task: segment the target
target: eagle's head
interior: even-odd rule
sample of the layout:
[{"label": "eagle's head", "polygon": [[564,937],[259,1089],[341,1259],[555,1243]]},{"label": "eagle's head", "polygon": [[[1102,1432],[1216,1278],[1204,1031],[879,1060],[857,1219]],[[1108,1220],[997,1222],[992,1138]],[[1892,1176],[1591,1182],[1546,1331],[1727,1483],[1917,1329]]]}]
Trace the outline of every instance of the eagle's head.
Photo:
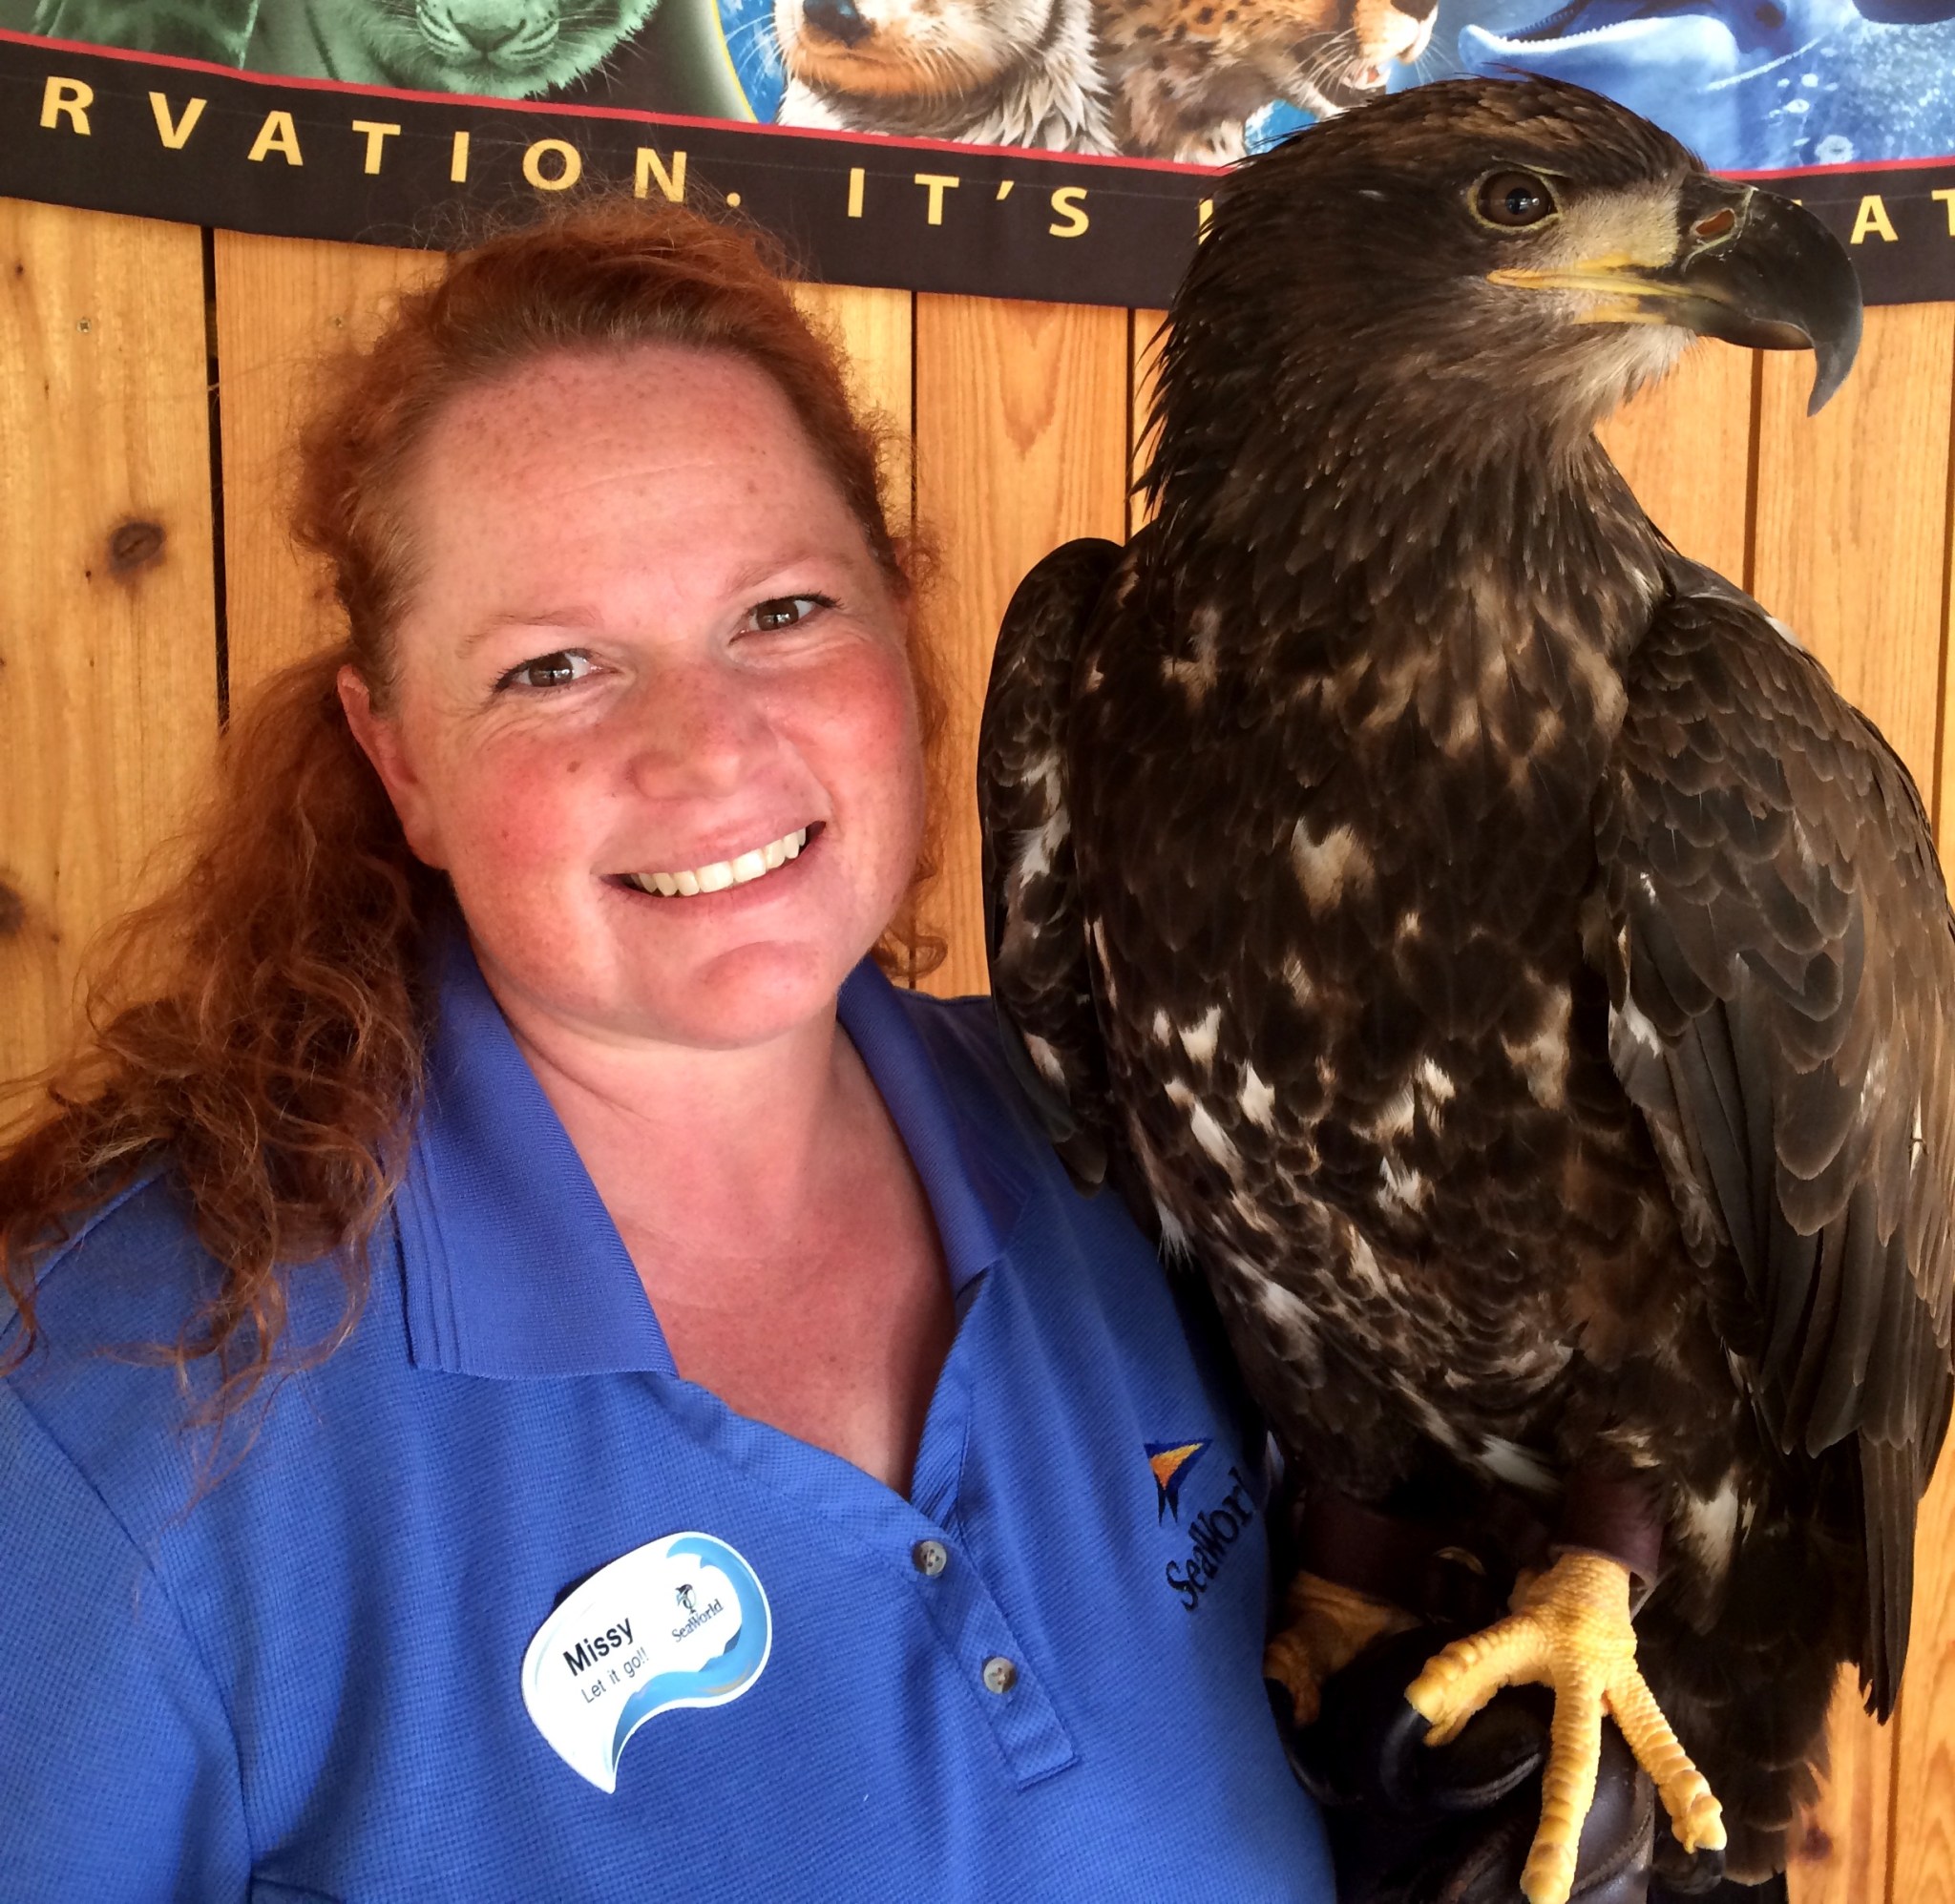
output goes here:
[{"label": "eagle's head", "polygon": [[1748,184],[1711,176],[1677,140],[1611,100],[1556,81],[1440,81],[1318,124],[1235,171],[1217,192],[1210,224],[1174,309],[1173,359],[1266,377],[1262,403],[1356,418],[1400,400],[1417,404],[1434,431],[1464,441],[1518,422],[1536,435],[1583,436],[1644,382],[1667,368],[1694,336],[1817,352],[1816,409],[1840,383],[1859,345],[1861,303],[1853,268],[1840,244],[1804,208]]}]

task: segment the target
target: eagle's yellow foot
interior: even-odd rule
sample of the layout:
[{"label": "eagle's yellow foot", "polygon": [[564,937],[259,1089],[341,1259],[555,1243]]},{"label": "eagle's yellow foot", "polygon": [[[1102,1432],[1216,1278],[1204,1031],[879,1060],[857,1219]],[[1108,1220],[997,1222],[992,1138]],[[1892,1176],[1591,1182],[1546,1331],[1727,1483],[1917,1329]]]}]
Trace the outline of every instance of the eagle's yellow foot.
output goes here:
[{"label": "eagle's yellow foot", "polygon": [[1282,1684],[1290,1694],[1296,1725],[1307,1726],[1317,1717],[1323,1684],[1378,1637],[1407,1629],[1414,1621],[1400,1609],[1311,1574],[1301,1572],[1293,1579],[1286,1597],[1287,1625],[1265,1647],[1263,1678]]},{"label": "eagle's yellow foot", "polygon": [[1445,1744],[1505,1684],[1546,1684],[1556,1694],[1549,1752],[1543,1783],[1543,1816],[1523,1874],[1522,1889],[1530,1904],[1566,1904],[1572,1888],[1579,1840],[1597,1783],[1602,1718],[1612,1715],[1637,1761],[1650,1773],[1678,1839],[1688,1852],[1721,1849],[1726,1838],[1718,1802],[1677,1741],[1636,1667],[1634,1632],[1629,1614],[1629,1571],[1620,1563],[1593,1553],[1569,1553],[1515,1593],[1513,1615],[1439,1653],[1408,1689],[1406,1699],[1432,1725],[1427,1743]]}]

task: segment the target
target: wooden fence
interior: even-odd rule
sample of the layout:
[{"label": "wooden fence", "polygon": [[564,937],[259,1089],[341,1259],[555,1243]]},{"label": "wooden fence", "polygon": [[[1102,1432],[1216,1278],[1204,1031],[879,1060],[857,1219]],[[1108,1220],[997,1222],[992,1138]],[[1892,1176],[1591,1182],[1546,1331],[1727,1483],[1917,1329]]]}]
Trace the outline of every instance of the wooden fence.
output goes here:
[{"label": "wooden fence", "polygon": [[[221,708],[283,663],[331,638],[331,615],[281,531],[282,452],[315,353],[369,324],[385,295],[431,268],[423,255],[260,239],[0,200],[0,1077],[40,1064],[71,1025],[77,958],[93,932],[139,890],[146,858],[168,834],[213,756]],[[1856,375],[1819,419],[1804,416],[1810,362],[1708,347],[1609,430],[1609,445],[1654,516],[1684,549],[1743,583],[1798,630],[1911,764],[1945,839],[1955,817],[1955,773],[1943,773],[1948,705],[1955,304],[1873,311]],[[1064,536],[1126,533],[1129,471],[1156,314],[827,288],[805,295],[847,338],[862,395],[893,419],[914,511],[942,553],[934,625],[951,659],[959,786],[967,774],[993,635],[1009,592],[1029,563]],[[1955,1489],[1945,1470],[1923,1516],[1912,1650],[1900,1715],[1880,1733],[1841,1698],[1828,1800],[1807,1832],[1794,1879],[1800,1904],[1955,1904]],[[984,986],[975,817],[956,813],[937,908],[953,948],[933,986],[957,992]]]}]

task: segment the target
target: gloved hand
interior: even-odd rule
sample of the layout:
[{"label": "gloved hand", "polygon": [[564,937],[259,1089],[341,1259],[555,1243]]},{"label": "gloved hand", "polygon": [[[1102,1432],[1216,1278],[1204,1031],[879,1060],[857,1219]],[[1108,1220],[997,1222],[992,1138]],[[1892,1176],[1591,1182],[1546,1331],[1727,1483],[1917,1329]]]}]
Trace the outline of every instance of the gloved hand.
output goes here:
[{"label": "gloved hand", "polygon": [[[1457,1638],[1482,1629],[1506,1609],[1519,1567],[1544,1565],[1551,1537],[1527,1507],[1497,1493],[1426,1505],[1423,1516],[1394,1515],[1321,1490],[1291,1500],[1278,1559],[1286,1576],[1301,1571],[1333,1580],[1419,1623],[1377,1639],[1322,1684],[1318,1718],[1307,1727],[1293,1726],[1290,1693],[1273,1689],[1272,1702],[1297,1777],[1322,1805],[1337,1868],[1339,1904],[1521,1904],[1520,1878],[1541,1814],[1541,1774],[1547,1753],[1553,1697],[1545,1687],[1504,1689],[1443,1747],[1426,1746],[1427,1724],[1403,1696],[1429,1659]],[[1598,1788],[1582,1835],[1572,1904],[1784,1903],[1783,1879],[1757,1890],[1724,1883],[1722,1852],[1684,1853],[1654,1800],[1653,1789],[1612,1723],[1605,1723]]]},{"label": "gloved hand", "polygon": [[[1517,1904],[1520,1876],[1541,1813],[1540,1771],[1546,1755],[1551,1701],[1544,1688],[1515,1688],[1502,1693],[1444,1747],[1425,1746],[1426,1724],[1402,1696],[1428,1658],[1458,1635],[1456,1629],[1431,1623],[1379,1642],[1325,1684],[1319,1718],[1307,1728],[1286,1728],[1296,1776],[1323,1806],[1336,1861],[1340,1904]],[[1580,1904],[1645,1904],[1656,1821],[1652,1788],[1612,1725],[1606,1725],[1597,1793],[1583,1832],[1573,1896]],[[1714,1867],[1690,1873],[1716,1882]],[[1278,1699],[1279,1725],[1288,1701]]]}]

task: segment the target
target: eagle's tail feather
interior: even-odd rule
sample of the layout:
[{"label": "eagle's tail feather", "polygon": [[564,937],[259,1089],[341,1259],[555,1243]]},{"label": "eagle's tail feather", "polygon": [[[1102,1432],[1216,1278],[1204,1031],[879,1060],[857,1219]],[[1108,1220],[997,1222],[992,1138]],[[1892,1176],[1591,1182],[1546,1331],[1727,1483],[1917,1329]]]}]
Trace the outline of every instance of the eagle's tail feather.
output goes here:
[{"label": "eagle's tail feather", "polygon": [[1796,1522],[1782,1521],[1774,1529],[1756,1531],[1735,1556],[1716,1623],[1701,1630],[1663,1605],[1660,1593],[1639,1620],[1639,1651],[1650,1687],[1722,1804],[1728,1837],[1726,1870],[1738,1884],[1758,1884],[1785,1868],[1827,1765],[1825,1723],[1839,1664],[1854,1651],[1852,1591],[1840,1579],[1840,1557]]}]

